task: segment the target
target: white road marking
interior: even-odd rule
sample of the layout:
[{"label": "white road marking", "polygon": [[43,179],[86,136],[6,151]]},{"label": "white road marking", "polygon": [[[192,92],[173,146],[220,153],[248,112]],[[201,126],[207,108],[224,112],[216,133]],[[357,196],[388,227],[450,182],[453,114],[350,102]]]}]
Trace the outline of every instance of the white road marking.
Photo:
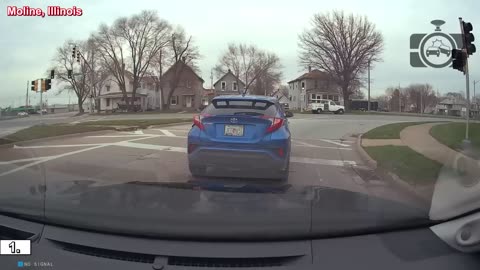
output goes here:
[{"label": "white road marking", "polygon": [[176,135],[172,133],[168,130],[162,129],[150,129],[153,130],[159,131],[161,132],[165,135],[171,137],[176,137]]},{"label": "white road marking", "polygon": [[144,134],[142,130],[137,130],[132,133],[138,135],[143,135]]},{"label": "white road marking", "polygon": [[160,145],[150,144],[137,143],[127,142],[120,142],[113,145],[119,146],[136,148],[143,149],[155,150],[164,151],[178,152],[187,153],[187,149],[183,147],[177,147]]},{"label": "white road marking", "polygon": [[134,137],[147,137],[150,135],[146,134],[126,134],[122,135],[107,135],[89,136],[84,137],[86,138],[117,138]]},{"label": "white road marking", "polygon": [[[0,174],[0,177],[22,170],[36,165],[42,163],[52,160],[75,154],[84,152],[104,147],[109,146],[113,146],[119,143],[105,143],[103,144],[85,144],[73,145],[73,147],[82,146],[92,146],[94,147],[86,148],[82,149],[61,154],[52,156],[44,157],[31,163],[21,166],[6,172]],[[27,146],[23,147],[14,145],[14,148],[41,148],[58,147],[60,145],[55,145],[33,146]],[[150,135],[152,136],[126,140],[121,142],[129,142],[141,140],[149,138],[157,137],[159,135]],[[72,147],[72,145],[61,145],[60,147],[68,147]]]},{"label": "white road marking", "polygon": [[295,146],[301,146],[315,148],[333,149],[346,150],[351,150],[351,148],[332,147],[328,147],[315,145],[304,142],[299,142],[301,141],[294,140],[294,141],[297,145]]},{"label": "white road marking", "polygon": [[319,165],[340,166],[348,166],[346,165],[354,166],[356,165],[356,161],[339,160],[316,159],[315,158],[295,157],[291,157],[289,161],[296,163],[302,163]]},{"label": "white road marking", "polygon": [[98,146],[82,149],[76,151],[68,152],[63,154],[52,156],[46,157],[42,159],[16,168],[0,174],[0,177],[8,175],[27,168],[34,166],[38,164],[46,162],[52,160],[71,155],[76,154],[87,151],[103,147],[106,145],[101,145],[99,146]]},{"label": "white road marking", "polygon": [[0,161],[0,165],[5,165],[17,163],[33,161],[40,160],[45,158],[47,157],[33,157],[35,158],[30,158],[14,160],[6,161]]},{"label": "white road marking", "polygon": [[68,148],[75,147],[102,146],[110,145],[113,143],[97,143],[95,144],[79,144],[61,145],[47,145],[29,146],[20,146],[14,145],[13,149],[33,149],[52,148]]},{"label": "white road marking", "polygon": [[333,144],[345,147],[347,147],[351,145],[336,142],[332,140],[324,139],[319,139],[322,141]]}]

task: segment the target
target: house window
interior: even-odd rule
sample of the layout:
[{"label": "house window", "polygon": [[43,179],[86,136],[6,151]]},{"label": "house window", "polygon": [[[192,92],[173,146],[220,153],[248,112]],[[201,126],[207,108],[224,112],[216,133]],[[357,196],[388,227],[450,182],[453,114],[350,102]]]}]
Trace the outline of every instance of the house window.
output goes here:
[{"label": "house window", "polygon": [[109,92],[110,92],[110,85],[107,85],[106,87],[106,91]]},{"label": "house window", "polygon": [[333,99],[333,95],[328,95],[328,99],[332,100]]},{"label": "house window", "polygon": [[290,95],[289,100],[292,101],[292,96],[291,97]]},{"label": "house window", "polygon": [[178,103],[178,96],[172,96],[170,100],[170,105],[177,105]]},{"label": "house window", "polygon": [[110,105],[110,98],[106,98],[106,106],[109,107]]},{"label": "house window", "polygon": [[202,98],[201,103],[203,104],[201,105],[207,106],[208,104],[208,98],[204,98],[206,97]]},{"label": "house window", "polygon": [[189,80],[186,81],[186,86],[187,88],[191,88],[191,81]]},{"label": "house window", "polygon": [[226,90],[226,83],[227,82],[223,81],[221,83],[221,90],[224,91]]},{"label": "house window", "polygon": [[338,102],[339,100],[339,96],[337,95],[335,95],[333,99],[334,101]]},{"label": "house window", "polygon": [[316,97],[316,95],[312,93],[311,96],[311,100],[314,100]]},{"label": "house window", "polygon": [[232,85],[232,89],[233,91],[237,91],[237,82],[233,82]]},{"label": "house window", "polygon": [[305,89],[305,82],[303,82],[301,83],[302,87],[302,90]]},{"label": "house window", "polygon": [[328,95],[324,94],[323,97],[323,99],[328,99]]}]

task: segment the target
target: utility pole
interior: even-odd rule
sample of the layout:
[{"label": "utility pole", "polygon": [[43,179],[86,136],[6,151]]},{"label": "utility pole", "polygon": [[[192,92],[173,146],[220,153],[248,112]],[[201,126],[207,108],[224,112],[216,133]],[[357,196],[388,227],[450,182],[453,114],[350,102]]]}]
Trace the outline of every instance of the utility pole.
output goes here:
[{"label": "utility pole", "polygon": [[27,79],[27,88],[26,93],[25,108],[25,112],[29,113],[28,112],[28,100],[29,86],[29,82]]},{"label": "utility pole", "polygon": [[474,79],[473,84],[473,100],[475,105],[475,109],[479,110],[478,109],[478,101],[477,101],[475,89],[476,83],[480,82],[479,81],[475,81]]},{"label": "utility pole", "polygon": [[370,91],[370,62],[372,61],[368,60],[368,111],[372,110],[371,109]]}]

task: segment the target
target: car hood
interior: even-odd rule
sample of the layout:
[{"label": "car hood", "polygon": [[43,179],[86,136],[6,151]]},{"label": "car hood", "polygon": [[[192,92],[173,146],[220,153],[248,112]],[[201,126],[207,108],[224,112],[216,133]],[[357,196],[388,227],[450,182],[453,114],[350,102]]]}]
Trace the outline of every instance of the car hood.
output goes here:
[{"label": "car hood", "polygon": [[342,190],[312,186],[296,188],[287,183],[257,184],[253,181],[248,183],[234,183],[220,179],[210,180],[189,181],[184,183],[130,182],[118,184],[108,184],[93,180],[63,181],[57,179],[48,181],[43,185],[33,184],[28,182],[42,182],[38,179],[33,180],[17,179],[16,184],[7,186],[0,182],[0,212],[15,215],[51,224],[105,232],[167,238],[210,239],[281,239],[371,232],[385,229],[429,223],[428,212],[413,208],[406,205],[368,195]]}]

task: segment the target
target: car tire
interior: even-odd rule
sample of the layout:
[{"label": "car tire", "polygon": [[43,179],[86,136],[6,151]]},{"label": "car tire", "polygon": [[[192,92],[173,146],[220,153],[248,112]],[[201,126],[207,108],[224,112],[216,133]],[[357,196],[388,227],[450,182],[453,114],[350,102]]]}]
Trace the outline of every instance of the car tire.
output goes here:
[{"label": "car tire", "polygon": [[344,111],[345,110],[341,109],[336,112],[339,114],[344,114]]},{"label": "car tire", "polygon": [[196,177],[200,176],[204,176],[206,173],[206,168],[202,166],[196,166],[190,165],[189,168],[192,175],[192,176]]},{"label": "car tire", "polygon": [[317,109],[316,113],[319,114],[321,114],[323,112],[322,109],[318,108],[320,109]]},{"label": "car tire", "polygon": [[283,182],[287,182],[289,177],[289,167],[290,161],[287,165],[286,169],[279,172],[279,176],[278,179]]}]

